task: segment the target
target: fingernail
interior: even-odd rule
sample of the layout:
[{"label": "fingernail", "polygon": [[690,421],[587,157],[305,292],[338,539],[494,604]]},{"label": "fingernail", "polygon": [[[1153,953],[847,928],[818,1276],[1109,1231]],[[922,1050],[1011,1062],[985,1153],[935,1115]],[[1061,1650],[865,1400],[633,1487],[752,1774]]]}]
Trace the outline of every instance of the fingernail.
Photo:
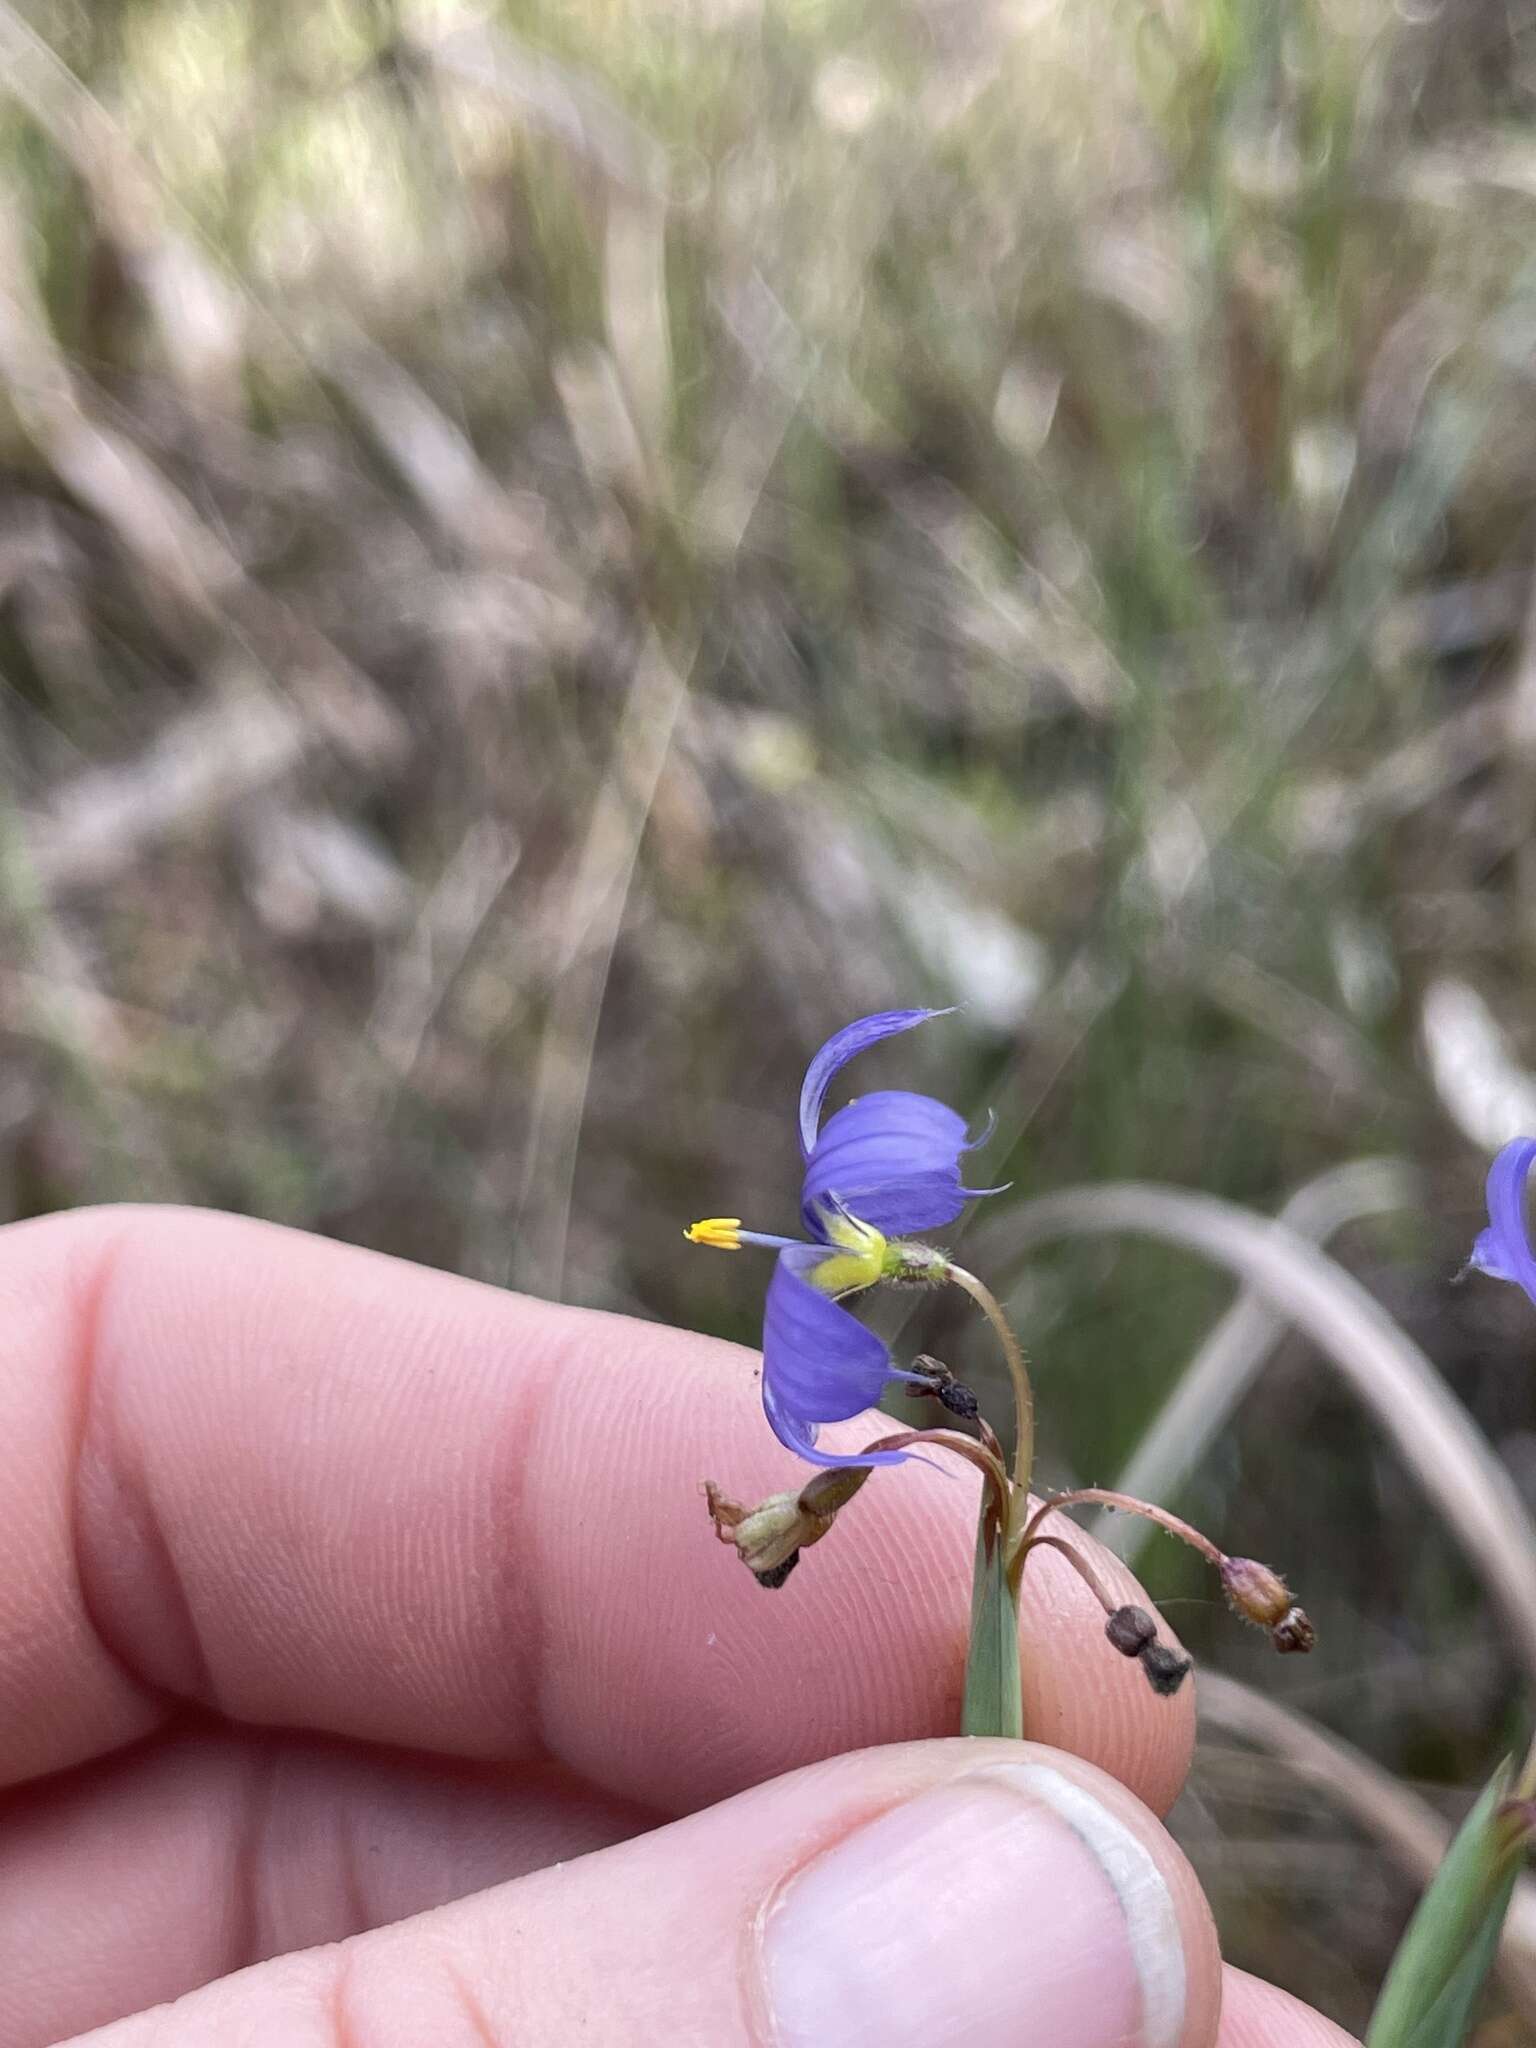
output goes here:
[{"label": "fingernail", "polygon": [[1063,2048],[1177,2048],[1185,2014],[1185,1962],[1174,1900],[1148,1849],[1083,1787],[1045,1764],[1019,1763],[984,1767],[881,1814],[796,1874],[770,1906],[762,1927],[762,1965],[776,2048],[950,2048],[1017,2048],[1025,2040]]}]

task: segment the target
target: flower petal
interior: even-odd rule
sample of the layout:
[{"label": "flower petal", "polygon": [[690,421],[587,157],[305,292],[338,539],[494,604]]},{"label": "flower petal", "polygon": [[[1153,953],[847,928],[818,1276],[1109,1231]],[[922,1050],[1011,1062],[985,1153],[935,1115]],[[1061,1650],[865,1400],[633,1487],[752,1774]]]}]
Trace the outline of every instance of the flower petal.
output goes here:
[{"label": "flower petal", "polygon": [[888,1381],[900,1377],[883,1342],[805,1277],[828,1256],[817,1246],[794,1246],[780,1253],[768,1290],[764,1315],[762,1392],[766,1417],[782,1443],[815,1464],[832,1467],[904,1462],[907,1452],[838,1455],[815,1450],[817,1424],[846,1419],[876,1404]]},{"label": "flower petal", "polygon": [[931,1229],[953,1221],[972,1197],[998,1189],[966,1189],[960,1182],[960,1160],[970,1147],[964,1120],[953,1110],[930,1097],[904,1091],[879,1091],[850,1103],[827,1120],[809,1156],[802,1188],[802,1214],[809,1229],[820,1232],[825,1210],[838,1207],[887,1236]]},{"label": "flower petal", "polygon": [[858,1020],[833,1035],[813,1057],[805,1073],[800,1100],[801,1153],[808,1159],[816,1143],[818,1126],[827,1089],[838,1071],[860,1052],[890,1036],[896,1035],[936,1016],[951,1014],[950,1010],[914,1009],[876,1013]]},{"label": "flower petal", "polygon": [[1472,1266],[1497,1278],[1517,1282],[1536,1303],[1536,1266],[1525,1218],[1525,1186],[1536,1160],[1536,1140],[1521,1137],[1508,1143],[1494,1159],[1487,1178],[1487,1199],[1490,1223],[1475,1241],[1471,1259]]}]

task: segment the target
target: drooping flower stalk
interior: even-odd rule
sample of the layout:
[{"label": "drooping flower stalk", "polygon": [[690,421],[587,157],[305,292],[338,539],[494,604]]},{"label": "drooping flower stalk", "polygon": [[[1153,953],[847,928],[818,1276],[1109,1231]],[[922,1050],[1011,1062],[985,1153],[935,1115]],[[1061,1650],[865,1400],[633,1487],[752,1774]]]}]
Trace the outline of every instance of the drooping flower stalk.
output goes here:
[{"label": "drooping flower stalk", "polygon": [[1224,1562],[1224,1553],[1206,1536],[1187,1521],[1165,1509],[1111,1489],[1087,1487],[1052,1495],[1031,1516],[1021,1535],[1020,1542],[1024,1546],[1032,1541],[1039,1526],[1049,1515],[1064,1508],[1080,1505],[1101,1505],[1138,1515],[1153,1522],[1195,1549],[1219,1570]]}]

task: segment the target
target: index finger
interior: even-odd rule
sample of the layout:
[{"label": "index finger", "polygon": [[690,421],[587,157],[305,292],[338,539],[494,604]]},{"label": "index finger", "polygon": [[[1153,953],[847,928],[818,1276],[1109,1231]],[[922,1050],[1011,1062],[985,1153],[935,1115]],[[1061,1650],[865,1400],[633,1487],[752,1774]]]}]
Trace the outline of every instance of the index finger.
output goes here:
[{"label": "index finger", "polygon": [[[910,1467],[878,1474],[785,1589],[768,1594],[711,1538],[699,1491],[706,1477],[748,1500],[804,1481],[761,1420],[754,1353],[651,1324],[540,1303],[264,1224],[187,1210],[88,1211],[0,1230],[0,1292],[10,1336],[0,1374],[0,1475],[11,1510],[9,1585],[0,1600],[0,1779],[14,1783],[136,1738],[191,1700],[243,1722],[299,1727],[482,1759],[556,1758],[617,1795],[676,1813],[844,1749],[952,1732],[958,1724],[975,1500],[970,1480]],[[1100,1764],[1160,1809],[1177,1793],[1193,1738],[1190,1690],[1162,1700],[1103,1641],[1102,1613],[1063,1560],[1046,1553],[1032,1564],[1022,1631],[1028,1733]],[[1135,1599],[1134,1583],[1101,1551],[1100,1573]],[[844,1426],[857,1444],[880,1418]]]}]

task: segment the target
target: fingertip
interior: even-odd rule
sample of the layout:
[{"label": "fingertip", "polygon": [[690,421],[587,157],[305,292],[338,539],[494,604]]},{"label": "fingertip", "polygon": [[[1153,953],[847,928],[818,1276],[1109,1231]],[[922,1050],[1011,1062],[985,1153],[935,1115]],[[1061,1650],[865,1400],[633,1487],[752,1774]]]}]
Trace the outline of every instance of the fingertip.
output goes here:
[{"label": "fingertip", "polygon": [[1125,1788],[1087,1764],[1036,1745],[956,1739],[867,1750],[810,1767],[668,1827],[333,1948],[246,1971],[170,2009],[151,2033],[130,2024],[99,2036],[98,2048],[187,2048],[210,2039],[294,2039],[326,2048],[353,2037],[402,2043],[472,2034],[544,2048],[569,2040],[706,2040],[723,2048],[823,2048],[1010,2048],[1025,2035],[1060,2048],[1215,2048],[1221,1976],[1213,1927],[1188,1864],[1160,1826]]},{"label": "fingertip", "polygon": [[[1124,1783],[1156,1814],[1165,1814],[1182,1791],[1196,1741],[1196,1682],[1193,1675],[1171,1696],[1155,1694],[1139,1661],[1116,1651],[1106,1638],[1104,1609],[1068,1561],[1058,1553],[1044,1548],[1029,1557],[1019,1617],[1026,1735],[1085,1757]],[[1075,1527],[1064,1537],[1087,1558],[1100,1585],[1117,1604],[1153,1608],[1147,1594],[1121,1560]],[[1158,1640],[1176,1652],[1181,1646],[1174,1631],[1158,1616]]]},{"label": "fingertip", "polygon": [[1361,2048],[1356,2038],[1277,1987],[1229,1966],[1224,1971],[1221,2019],[1216,2048]]},{"label": "fingertip", "polygon": [[[1099,2048],[1110,2039],[1143,2048],[1213,2048],[1219,2006],[1220,1964],[1214,1928],[1194,1875],[1173,1841],[1125,1786],[1082,1760],[1035,1744],[961,1740],[909,1747],[900,1754],[910,1778],[901,1797],[865,1814],[790,1876],[764,1919],[765,2000],[773,2020],[771,2039],[794,2048],[836,2037],[847,2048],[1011,2045],[1023,2017],[1031,2035],[1058,2048]],[[868,1755],[828,1766],[818,1779],[879,1769]]]}]

